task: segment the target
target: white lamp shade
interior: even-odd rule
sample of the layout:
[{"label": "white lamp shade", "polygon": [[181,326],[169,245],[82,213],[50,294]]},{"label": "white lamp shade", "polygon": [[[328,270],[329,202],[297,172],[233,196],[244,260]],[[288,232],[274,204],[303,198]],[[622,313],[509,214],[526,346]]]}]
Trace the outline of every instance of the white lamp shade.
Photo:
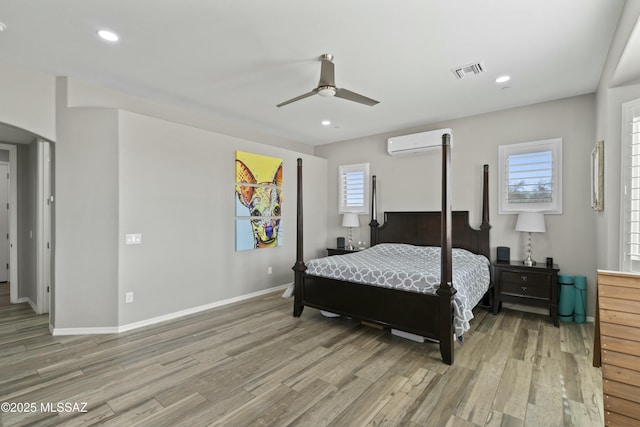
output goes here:
[{"label": "white lamp shade", "polygon": [[343,215],[342,226],[345,227],[359,227],[359,222],[358,215],[355,213],[344,213]]},{"label": "white lamp shade", "polygon": [[544,214],[541,212],[520,212],[518,217],[515,230],[525,232],[546,232],[545,222],[544,219]]}]

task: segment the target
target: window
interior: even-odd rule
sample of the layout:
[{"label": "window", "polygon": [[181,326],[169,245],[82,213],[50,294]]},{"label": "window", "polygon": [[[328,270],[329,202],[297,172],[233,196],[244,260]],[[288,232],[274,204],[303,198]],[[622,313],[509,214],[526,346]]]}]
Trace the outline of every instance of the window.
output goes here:
[{"label": "window", "polygon": [[369,214],[369,163],[345,165],[339,166],[339,213],[351,212],[365,214]]},{"label": "window", "polygon": [[622,229],[621,243],[622,247],[622,271],[640,272],[640,99],[631,102],[623,104],[622,156],[622,195],[623,209],[622,216],[623,220],[621,225]]},{"label": "window", "polygon": [[547,213],[562,213],[562,179],[561,168],[562,138],[499,146],[499,214],[517,213],[524,211],[543,211]]}]

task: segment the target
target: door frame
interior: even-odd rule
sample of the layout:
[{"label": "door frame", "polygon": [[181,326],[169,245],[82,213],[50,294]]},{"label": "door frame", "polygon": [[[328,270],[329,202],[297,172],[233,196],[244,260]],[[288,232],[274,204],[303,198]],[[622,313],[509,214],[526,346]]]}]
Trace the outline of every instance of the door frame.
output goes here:
[{"label": "door frame", "polygon": [[50,308],[51,269],[52,253],[53,252],[51,235],[52,223],[51,209],[52,211],[51,162],[51,142],[38,138],[37,143],[37,202],[36,206],[37,214],[37,233],[36,238],[37,256],[37,274],[37,296],[36,313],[41,314],[48,313]]},{"label": "door frame", "polygon": [[[6,270],[6,282],[10,282],[10,271],[9,267],[10,257],[9,247],[10,249],[9,232],[9,218],[10,208],[8,205],[6,213],[6,227],[7,225],[6,234],[6,250],[7,248],[6,257],[6,262],[7,266]],[[6,161],[0,161],[0,169],[2,166],[6,166],[6,197],[6,203],[9,204],[9,185],[10,181],[9,180],[10,164],[8,160]],[[4,184],[4,178],[0,175],[0,183]],[[1,270],[4,263],[0,263],[0,270]],[[2,240],[2,235],[0,235],[0,243]],[[4,209],[3,208],[0,204],[0,209]]]},{"label": "door frame", "polygon": [[0,149],[9,151],[9,236],[9,259],[10,303],[18,303],[18,250],[17,227],[17,173],[18,169],[17,156],[17,146],[15,145],[0,143]]}]

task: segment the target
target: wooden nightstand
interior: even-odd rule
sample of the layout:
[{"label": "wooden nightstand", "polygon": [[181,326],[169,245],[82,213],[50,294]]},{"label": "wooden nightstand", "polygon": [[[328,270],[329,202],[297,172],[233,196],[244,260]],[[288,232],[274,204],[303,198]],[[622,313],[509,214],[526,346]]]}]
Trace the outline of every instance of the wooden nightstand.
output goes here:
[{"label": "wooden nightstand", "polygon": [[339,255],[347,254],[356,252],[359,250],[355,249],[353,250],[345,249],[327,248],[327,250],[328,256]]},{"label": "wooden nightstand", "polygon": [[543,262],[531,267],[524,266],[521,261],[511,261],[507,263],[493,262],[494,286],[494,298],[493,313],[497,314],[502,302],[507,302],[548,308],[554,325],[559,327],[558,318],[558,291],[557,276],[559,269],[555,263],[552,268],[548,267]]}]

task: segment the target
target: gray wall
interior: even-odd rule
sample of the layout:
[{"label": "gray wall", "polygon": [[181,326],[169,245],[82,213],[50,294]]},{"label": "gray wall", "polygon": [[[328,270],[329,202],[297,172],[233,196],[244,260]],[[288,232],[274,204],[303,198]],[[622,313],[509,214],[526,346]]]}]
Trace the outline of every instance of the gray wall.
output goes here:
[{"label": "gray wall", "polygon": [[50,140],[55,140],[56,133],[55,120],[55,77],[50,74],[45,74],[14,65],[0,63],[0,114],[0,122],[21,128]]},{"label": "gray wall", "polygon": [[[296,157],[303,157],[307,191],[306,196],[307,254],[312,255],[320,253],[326,239],[324,231],[318,232],[314,224],[326,224],[326,161],[284,149],[190,127],[130,112],[119,111],[119,290],[120,324],[126,324],[286,284],[293,280],[291,268],[295,260],[295,223]],[[283,247],[235,252],[235,209],[235,150],[282,158],[284,167],[283,186]],[[124,245],[124,236],[128,233],[142,233],[143,245]],[[132,304],[123,304],[124,293],[134,291],[136,301]],[[272,267],[272,275],[267,274],[267,267]]]},{"label": "gray wall", "polygon": [[[304,249],[310,257],[322,253],[326,239],[326,161],[306,154],[232,137],[142,114],[111,108],[68,107],[66,99],[68,80],[60,77],[58,85],[57,129],[55,178],[56,190],[55,328],[88,328],[121,326],[207,305],[292,282],[292,266],[295,260],[295,165],[297,156],[305,160],[306,213],[307,238]],[[263,250],[234,252],[234,169],[235,149],[284,158],[283,247]],[[143,245],[124,245],[126,233],[142,233]],[[125,305],[125,292],[134,291],[135,303]],[[84,99],[91,101],[86,85]],[[273,274],[267,275],[267,267],[272,267]]]},{"label": "gray wall", "polygon": [[57,130],[55,179],[56,185],[56,222],[55,226],[56,244],[55,271],[55,328],[76,327],[115,326],[118,321],[117,295],[118,279],[118,110],[93,108],[71,109],[65,106],[65,79],[58,78]]},{"label": "gray wall", "polygon": [[[110,328],[194,308],[291,282],[293,275],[291,268],[295,260],[295,158],[305,159],[306,258],[322,254],[326,239],[326,161],[310,155],[312,148],[298,142],[263,138],[256,132],[256,142],[225,136],[224,132],[239,132],[234,126],[223,127],[218,134],[206,118],[84,83],[0,64],[0,88],[6,96],[0,97],[0,121],[31,131],[55,142],[55,230],[55,271],[51,305],[56,309],[51,318],[54,328]],[[233,165],[235,149],[282,157],[285,163],[283,222],[284,245],[280,248],[235,253],[233,239]],[[137,247],[123,246],[124,236],[132,228],[144,234],[144,244]],[[124,290],[136,292],[136,302],[124,305]],[[158,189],[158,184],[165,185],[159,197],[140,201]],[[192,208],[190,222],[182,220],[187,207]],[[169,263],[159,276],[158,269],[166,259]],[[172,181],[167,171],[172,171],[179,179]],[[273,268],[273,275],[266,275],[268,265]],[[35,273],[35,266],[23,275]]]},{"label": "gray wall", "polygon": [[18,221],[17,225],[18,255],[18,285],[18,298],[28,298],[37,305],[37,278],[36,274],[37,258],[36,236],[37,232],[36,215],[37,181],[36,175],[37,171],[37,143],[35,140],[27,145],[17,145],[18,180],[17,184],[18,192],[17,197]]},{"label": "gray wall", "polygon": [[[333,245],[337,236],[344,236],[347,232],[341,227],[337,207],[337,169],[340,164],[370,162],[372,174],[377,175],[379,188],[378,209],[380,219],[384,210],[440,210],[440,154],[436,152],[408,157],[391,157],[386,152],[386,140],[389,136],[450,127],[453,131],[452,161],[453,179],[453,210],[470,210],[471,226],[478,227],[481,221],[481,181],[483,164],[490,164],[490,188],[491,238],[492,254],[497,246],[510,246],[512,259],[523,259],[526,242],[525,234],[514,231],[516,215],[498,215],[497,202],[498,195],[497,166],[499,145],[547,139],[559,137],[563,139],[563,215],[546,215],[547,233],[534,235],[534,258],[541,262],[549,255],[559,264],[562,273],[587,276],[589,290],[588,301],[590,317],[594,314],[596,249],[595,214],[590,207],[590,153],[595,142],[595,95],[584,95],[576,97],[444,122],[412,129],[316,147],[315,154],[328,160],[328,245]],[[368,218],[361,217],[361,227],[354,232],[354,240],[368,240]]]}]

